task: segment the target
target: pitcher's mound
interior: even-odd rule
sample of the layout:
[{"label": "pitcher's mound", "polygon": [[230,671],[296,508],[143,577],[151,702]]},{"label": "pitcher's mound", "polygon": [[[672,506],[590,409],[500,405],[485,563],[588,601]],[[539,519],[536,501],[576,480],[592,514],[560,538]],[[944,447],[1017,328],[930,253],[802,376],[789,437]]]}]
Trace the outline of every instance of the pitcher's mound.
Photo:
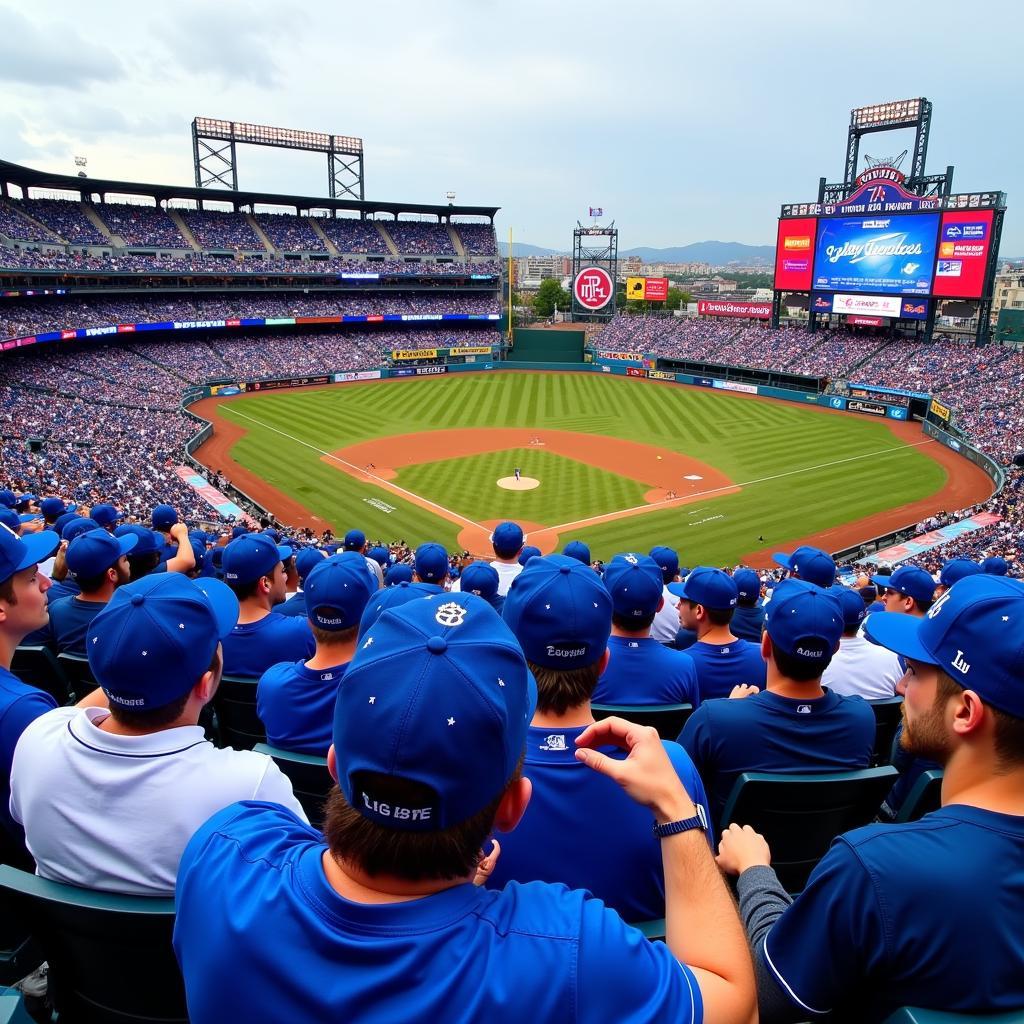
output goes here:
[{"label": "pitcher's mound", "polygon": [[512,490],[530,490],[539,486],[540,481],[534,478],[523,476],[518,480],[513,476],[501,478],[497,481],[497,485],[502,488]]}]

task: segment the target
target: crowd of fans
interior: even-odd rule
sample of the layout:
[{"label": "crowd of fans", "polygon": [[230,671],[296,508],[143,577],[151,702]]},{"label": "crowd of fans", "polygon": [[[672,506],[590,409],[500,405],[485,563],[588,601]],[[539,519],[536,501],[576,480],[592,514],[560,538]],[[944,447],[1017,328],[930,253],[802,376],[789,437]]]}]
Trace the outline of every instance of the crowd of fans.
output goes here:
[{"label": "crowd of fans", "polygon": [[[41,199],[8,199],[11,208],[27,216],[14,218],[7,223],[16,230],[20,227],[29,232],[35,231],[28,218],[42,224],[61,240],[70,244],[87,245],[108,245],[109,240],[88,217],[81,202],[69,200]],[[19,234],[10,236],[19,239],[27,237]]]},{"label": "crowd of fans", "polygon": [[461,223],[452,223],[459,236],[467,255],[498,255],[497,239],[492,225]]},{"label": "crowd of fans", "polygon": [[260,252],[265,251],[265,246],[255,232],[244,214],[205,210],[189,210],[181,209],[179,214],[201,249]]},{"label": "crowd of fans", "polygon": [[386,240],[378,229],[376,222],[351,218],[325,217],[316,221],[324,233],[339,252],[359,254],[386,255],[390,253]]},{"label": "crowd of fans", "polygon": [[185,249],[190,247],[175,223],[164,209],[134,204],[107,204],[102,207],[102,219],[111,231],[122,239],[127,246],[142,246],[171,249]]},{"label": "crowd of fans", "polygon": [[308,218],[282,213],[257,213],[253,217],[273,246],[280,252],[326,252],[327,248],[321,236],[315,231]]},{"label": "crowd of fans", "polygon": [[455,255],[455,249],[446,226],[442,224],[396,220],[382,222],[385,229],[391,237],[400,253],[405,254],[430,255]]}]

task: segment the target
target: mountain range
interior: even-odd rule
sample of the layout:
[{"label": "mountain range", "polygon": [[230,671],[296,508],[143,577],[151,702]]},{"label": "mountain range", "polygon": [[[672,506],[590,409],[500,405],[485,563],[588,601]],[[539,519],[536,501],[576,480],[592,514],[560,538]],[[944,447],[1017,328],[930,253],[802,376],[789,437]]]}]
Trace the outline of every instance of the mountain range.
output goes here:
[{"label": "mountain range", "polygon": [[[692,262],[706,263],[716,266],[724,266],[733,263],[748,266],[760,264],[771,266],[774,261],[775,247],[770,245],[758,246],[735,242],[710,240],[665,248],[639,247],[619,251],[620,259],[631,256],[637,256],[646,263],[669,263]],[[545,248],[515,241],[513,248],[515,256],[567,255],[569,251]],[[507,243],[499,242],[501,254],[507,256],[508,248]]]}]

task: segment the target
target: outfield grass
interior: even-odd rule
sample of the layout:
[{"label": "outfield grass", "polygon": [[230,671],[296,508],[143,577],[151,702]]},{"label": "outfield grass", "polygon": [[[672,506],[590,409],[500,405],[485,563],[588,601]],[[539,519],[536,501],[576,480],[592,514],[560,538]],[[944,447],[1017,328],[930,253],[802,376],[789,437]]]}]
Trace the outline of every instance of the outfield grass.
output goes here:
[{"label": "outfield grass", "polygon": [[[371,484],[360,482],[322,460],[320,454],[380,436],[452,428],[483,427],[549,428],[615,436],[678,451],[720,468],[745,489],[741,493],[574,531],[600,557],[663,543],[677,547],[687,563],[724,563],[765,544],[777,544],[929,496],[945,485],[945,469],[913,448],[901,447],[883,421],[827,414],[787,402],[753,401],[717,391],[645,384],[624,378],[594,374],[493,373],[463,375],[260,395],[222,402],[220,412],[250,432],[231,451],[234,458],[341,531],[357,525],[371,536],[415,542],[432,538],[454,548],[460,527]],[[507,452],[406,467],[395,482],[476,520],[518,516],[552,526],[635,504],[636,482],[552,454],[527,450],[518,458]],[[494,481],[535,455],[554,460],[542,476],[538,490],[517,492],[499,490]],[[394,510],[388,513],[366,503],[378,498]]]}]

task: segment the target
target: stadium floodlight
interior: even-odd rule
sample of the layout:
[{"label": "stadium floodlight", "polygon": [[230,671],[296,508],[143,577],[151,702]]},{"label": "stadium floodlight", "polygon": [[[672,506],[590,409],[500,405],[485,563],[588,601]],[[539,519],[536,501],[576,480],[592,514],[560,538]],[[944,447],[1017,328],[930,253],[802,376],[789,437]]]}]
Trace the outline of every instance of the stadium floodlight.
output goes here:
[{"label": "stadium floodlight", "polygon": [[923,110],[927,102],[926,98],[915,98],[870,105],[853,109],[851,113],[851,124],[858,128],[878,128],[883,127],[914,126],[919,122]]},{"label": "stadium floodlight", "polygon": [[449,191],[445,194],[449,205],[454,205],[456,197],[456,193],[453,191]]}]

